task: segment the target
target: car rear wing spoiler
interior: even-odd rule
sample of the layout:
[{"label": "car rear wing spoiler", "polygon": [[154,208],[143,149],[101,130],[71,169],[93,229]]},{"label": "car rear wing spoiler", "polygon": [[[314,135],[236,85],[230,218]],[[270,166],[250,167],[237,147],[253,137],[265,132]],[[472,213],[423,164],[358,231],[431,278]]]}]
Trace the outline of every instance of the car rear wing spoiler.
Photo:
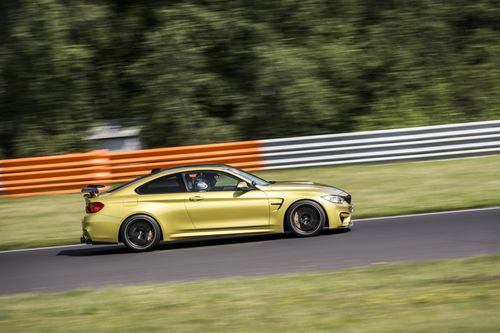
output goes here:
[{"label": "car rear wing spoiler", "polygon": [[89,198],[96,197],[99,193],[99,189],[102,188],[107,187],[104,185],[95,184],[91,184],[86,186],[80,191],[83,193],[85,193],[84,196]]}]

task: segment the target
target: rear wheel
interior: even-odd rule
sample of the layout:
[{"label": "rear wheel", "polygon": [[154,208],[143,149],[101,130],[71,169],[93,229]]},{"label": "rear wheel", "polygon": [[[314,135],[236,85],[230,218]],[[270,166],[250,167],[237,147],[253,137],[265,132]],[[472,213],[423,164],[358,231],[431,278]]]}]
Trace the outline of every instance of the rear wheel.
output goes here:
[{"label": "rear wheel", "polygon": [[316,202],[308,200],[302,200],[304,201],[299,201],[290,206],[287,217],[287,221],[289,228],[294,235],[303,237],[314,236],[320,233],[325,226],[326,216],[321,206]]},{"label": "rear wheel", "polygon": [[159,243],[161,236],[161,231],[157,222],[151,217],[144,215],[135,215],[126,220],[121,230],[121,238],[126,246],[133,251],[140,252],[154,249]]}]

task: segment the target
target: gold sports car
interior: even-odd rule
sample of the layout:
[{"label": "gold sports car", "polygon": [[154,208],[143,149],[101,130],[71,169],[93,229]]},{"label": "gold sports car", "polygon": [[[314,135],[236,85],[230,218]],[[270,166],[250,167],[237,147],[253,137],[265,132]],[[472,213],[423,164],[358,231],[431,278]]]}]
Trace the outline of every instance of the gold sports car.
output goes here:
[{"label": "gold sports car", "polygon": [[103,193],[99,191],[102,185],[90,185],[82,189],[86,202],[86,214],[82,222],[83,234],[80,242],[91,244],[122,242],[133,251],[145,251],[154,249],[159,242],[197,237],[209,237],[227,235],[281,232],[290,232],[297,236],[313,236],[318,234],[324,229],[348,228],[352,225],[351,218],[352,208],[350,195],[342,190],[329,186],[306,182],[279,182],[267,181],[242,170],[226,165],[204,164],[206,165],[190,165],[165,169],[155,169],[148,175],[141,177]]}]

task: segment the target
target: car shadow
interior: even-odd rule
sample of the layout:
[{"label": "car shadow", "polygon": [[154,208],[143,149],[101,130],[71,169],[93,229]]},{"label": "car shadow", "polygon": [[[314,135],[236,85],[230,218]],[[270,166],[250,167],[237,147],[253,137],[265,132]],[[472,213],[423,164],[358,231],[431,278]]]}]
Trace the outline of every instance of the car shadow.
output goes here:
[{"label": "car shadow", "polygon": [[58,253],[57,256],[69,256],[78,257],[97,256],[106,255],[123,254],[132,253],[122,244],[118,245],[112,244],[114,245],[103,245],[93,246],[89,245],[84,248],[63,250]]},{"label": "car shadow", "polygon": [[[224,245],[270,241],[281,239],[301,239],[295,237],[290,233],[274,233],[272,234],[244,235],[230,236],[222,236],[211,238],[207,238],[184,240],[180,240],[165,242],[161,242],[155,250],[158,251],[194,248],[216,246]],[[89,246],[84,248],[74,249],[68,249],[60,251],[56,256],[73,256],[78,257],[111,255],[120,254],[134,253],[122,244],[118,245],[107,245]],[[332,230],[326,229],[318,236],[323,236],[346,233],[350,231],[350,229],[336,229]]]},{"label": "car shadow", "polygon": [[341,234],[350,232],[352,230],[349,228],[344,228],[340,229],[326,229],[319,235],[328,235]]}]

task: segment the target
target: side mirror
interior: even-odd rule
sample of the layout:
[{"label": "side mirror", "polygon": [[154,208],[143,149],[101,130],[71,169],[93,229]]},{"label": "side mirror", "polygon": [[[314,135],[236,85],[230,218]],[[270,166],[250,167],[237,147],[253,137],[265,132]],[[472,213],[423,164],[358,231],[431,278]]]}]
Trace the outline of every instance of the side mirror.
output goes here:
[{"label": "side mirror", "polygon": [[245,181],[241,181],[237,184],[236,189],[238,191],[249,191],[255,188],[249,186]]}]

